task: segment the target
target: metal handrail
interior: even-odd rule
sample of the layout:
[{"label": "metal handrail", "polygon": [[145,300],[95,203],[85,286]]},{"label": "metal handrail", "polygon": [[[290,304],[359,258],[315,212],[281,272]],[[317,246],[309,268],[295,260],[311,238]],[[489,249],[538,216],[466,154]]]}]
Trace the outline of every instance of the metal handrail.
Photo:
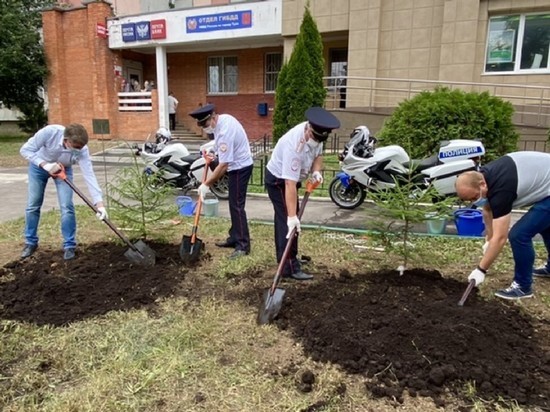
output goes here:
[{"label": "metal handrail", "polygon": [[[441,86],[453,89],[459,88],[468,91],[475,90],[488,92],[492,95],[508,101],[514,106],[516,116],[521,116],[521,121],[516,122],[527,126],[550,127],[550,86],[456,81],[418,79],[387,78],[352,76],[329,76],[324,78],[328,94],[327,103],[332,102],[334,109],[339,108],[340,98],[340,87],[346,87],[346,108],[359,108],[371,111],[379,109],[393,109],[401,102],[419,93],[432,90],[436,87]],[[337,86],[345,79],[345,86]],[[515,95],[514,91],[519,91]]]}]

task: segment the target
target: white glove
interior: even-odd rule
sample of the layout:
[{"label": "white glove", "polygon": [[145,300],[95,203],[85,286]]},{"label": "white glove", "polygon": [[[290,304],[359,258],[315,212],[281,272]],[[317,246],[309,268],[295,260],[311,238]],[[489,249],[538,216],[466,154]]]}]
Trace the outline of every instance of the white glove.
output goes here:
[{"label": "white glove", "polygon": [[210,187],[206,185],[204,183],[200,185],[198,189],[198,193],[201,201],[204,202],[205,197],[210,191]]},{"label": "white glove", "polygon": [[96,217],[100,220],[102,221],[108,218],[108,215],[105,207],[99,207],[97,208],[98,212],[96,213]]},{"label": "white glove", "polygon": [[485,255],[487,251],[489,246],[489,242],[487,240],[482,247],[483,254]]},{"label": "white glove", "polygon": [[294,228],[296,228],[296,233],[300,233],[301,230],[300,226],[300,222],[297,216],[292,216],[294,217],[289,217],[287,218],[287,222],[288,232],[286,238],[289,239]]},{"label": "white glove", "polygon": [[312,174],[312,179],[320,184],[322,184],[324,180],[322,174],[318,171],[314,171]]},{"label": "white glove", "polygon": [[47,171],[50,175],[54,175],[60,171],[61,171],[61,165],[60,167],[59,163],[46,163],[42,166],[43,168],[43,169]]},{"label": "white glove", "polygon": [[475,280],[475,286],[479,286],[484,281],[485,277],[485,273],[483,272],[478,268],[475,268],[468,277],[468,281]]}]

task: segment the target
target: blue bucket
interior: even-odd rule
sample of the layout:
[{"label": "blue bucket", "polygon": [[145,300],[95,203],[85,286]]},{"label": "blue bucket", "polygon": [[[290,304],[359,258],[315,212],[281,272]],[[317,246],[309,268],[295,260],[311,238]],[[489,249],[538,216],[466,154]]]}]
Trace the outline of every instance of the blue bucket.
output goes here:
[{"label": "blue bucket", "polygon": [[191,197],[185,196],[180,196],[176,198],[176,203],[179,209],[180,214],[184,216],[192,216],[194,213],[196,205],[196,202],[193,201]]},{"label": "blue bucket", "polygon": [[455,223],[457,230],[458,235],[463,236],[482,236],[483,232],[485,229],[482,212],[480,210],[472,209],[460,209],[454,212]]}]

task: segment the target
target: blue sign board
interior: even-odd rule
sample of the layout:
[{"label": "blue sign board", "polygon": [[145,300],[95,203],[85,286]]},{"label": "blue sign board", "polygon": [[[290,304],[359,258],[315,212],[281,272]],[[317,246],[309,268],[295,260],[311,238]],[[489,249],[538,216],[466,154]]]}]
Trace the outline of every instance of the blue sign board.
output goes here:
[{"label": "blue sign board", "polygon": [[150,22],[146,21],[141,22],[135,23],[136,40],[140,41],[143,40],[147,40],[151,39]]},{"label": "blue sign board", "polygon": [[197,33],[221,30],[232,30],[252,27],[252,10],[247,10],[245,11],[241,11],[229,12],[205,15],[194,16],[186,18],[186,33]]},{"label": "blue sign board", "polygon": [[133,23],[125,23],[127,24],[122,24],[122,38],[124,42],[129,42],[136,41],[136,35],[135,24]]}]

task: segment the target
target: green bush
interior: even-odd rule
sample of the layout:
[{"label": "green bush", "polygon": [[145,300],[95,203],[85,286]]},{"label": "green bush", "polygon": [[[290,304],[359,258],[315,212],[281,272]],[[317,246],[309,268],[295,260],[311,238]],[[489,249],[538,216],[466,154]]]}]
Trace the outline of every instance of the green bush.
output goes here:
[{"label": "green bush", "polygon": [[451,90],[447,88],[439,88],[434,91],[425,91],[414,97],[399,104],[398,108],[386,122],[377,137],[380,145],[397,144],[405,147],[408,142],[412,142],[409,154],[412,158],[421,158],[437,152],[441,141],[453,139],[478,139],[482,141],[487,151],[484,162],[490,161],[503,155],[517,150],[519,135],[512,124],[513,106],[500,98],[492,96],[487,93],[466,92],[459,90]]}]

